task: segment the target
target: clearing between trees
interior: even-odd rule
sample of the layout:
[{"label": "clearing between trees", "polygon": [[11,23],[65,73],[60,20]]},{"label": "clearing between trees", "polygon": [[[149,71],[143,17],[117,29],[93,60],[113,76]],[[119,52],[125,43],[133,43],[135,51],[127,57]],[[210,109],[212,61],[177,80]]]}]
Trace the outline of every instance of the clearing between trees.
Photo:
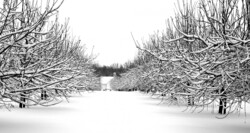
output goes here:
[{"label": "clearing between trees", "polygon": [[245,119],[244,115],[232,114],[224,119],[220,119],[214,118],[218,113],[211,114],[211,108],[207,108],[202,113],[197,113],[199,109],[198,108],[194,114],[190,110],[184,111],[185,107],[174,105],[169,105],[164,102],[160,104],[161,100],[155,97],[156,96],[151,97],[142,93],[138,92],[97,91],[95,92],[84,92],[81,97],[79,94],[72,94],[69,103],[65,102],[47,108],[39,106],[35,106],[23,109],[17,108],[11,109],[11,111],[5,110],[1,110],[0,128],[2,133],[26,133],[80,133],[84,132],[89,133],[151,133],[201,133],[199,132],[208,133],[216,132],[225,133],[248,133],[250,129],[249,124],[250,120],[249,116],[250,112],[248,111],[248,115]]}]

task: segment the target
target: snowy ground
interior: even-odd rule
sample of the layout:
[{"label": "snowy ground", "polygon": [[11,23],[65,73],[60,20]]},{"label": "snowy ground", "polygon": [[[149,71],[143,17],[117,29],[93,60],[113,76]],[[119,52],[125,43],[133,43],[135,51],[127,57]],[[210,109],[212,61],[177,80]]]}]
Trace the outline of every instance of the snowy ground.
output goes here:
[{"label": "snowy ground", "polygon": [[182,112],[184,108],[180,107],[170,106],[162,104],[158,105],[159,100],[150,98],[150,96],[142,94],[138,92],[111,92],[108,91],[104,92],[94,92],[90,93],[86,92],[81,95],[83,96],[75,96],[70,99],[70,103],[65,102],[55,106],[46,108],[44,107],[33,107],[26,109],[14,109],[10,112],[4,109],[0,110],[0,133],[202,133],[211,133],[215,132],[222,133],[250,133],[250,114],[249,112],[245,122],[245,118],[242,113],[242,116],[234,115],[230,116],[225,119],[219,119],[215,118],[216,115],[211,114],[211,111],[206,111],[199,113]]}]

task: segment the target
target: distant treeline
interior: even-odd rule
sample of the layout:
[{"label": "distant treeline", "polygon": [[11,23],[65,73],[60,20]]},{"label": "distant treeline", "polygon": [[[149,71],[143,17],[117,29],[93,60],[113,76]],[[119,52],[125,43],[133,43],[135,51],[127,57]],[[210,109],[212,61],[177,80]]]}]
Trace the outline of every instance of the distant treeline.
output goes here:
[{"label": "distant treeline", "polygon": [[[134,60],[131,61],[128,61],[125,63],[121,65],[116,63],[109,66],[102,66],[98,64],[94,64],[93,67],[94,71],[95,69],[95,74],[98,76],[113,76],[113,75],[115,72],[117,76],[119,76],[123,73],[125,73],[129,70],[133,68],[139,66],[137,65],[141,65],[146,62],[142,59],[141,60],[141,56],[136,57]],[[142,54],[141,52],[140,54]]]},{"label": "distant treeline", "polygon": [[113,75],[115,72],[118,76],[122,73],[126,72],[127,69],[122,66],[116,65],[106,66],[102,66],[95,64],[94,66],[93,64],[94,71],[95,69],[94,73],[98,76],[113,76]]}]

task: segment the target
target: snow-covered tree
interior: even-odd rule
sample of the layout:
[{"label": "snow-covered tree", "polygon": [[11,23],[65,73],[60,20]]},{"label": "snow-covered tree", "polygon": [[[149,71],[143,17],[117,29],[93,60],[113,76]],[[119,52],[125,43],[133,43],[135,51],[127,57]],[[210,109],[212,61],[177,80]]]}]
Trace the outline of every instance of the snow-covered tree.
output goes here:
[{"label": "snow-covered tree", "polygon": [[167,25],[166,32],[160,35],[160,34],[153,35],[147,42],[143,42],[143,46],[136,42],[137,48],[154,57],[157,61],[151,60],[150,71],[147,71],[147,75],[152,83],[156,84],[156,88],[165,94],[170,94],[170,96],[186,99],[187,103],[195,107],[203,107],[212,103],[216,103],[219,107],[219,114],[229,114],[232,112],[241,108],[243,102],[249,102],[250,95],[249,90],[249,62],[250,64],[249,49],[249,1],[229,0],[210,0],[208,1],[200,0],[195,4],[189,2],[177,3],[178,10],[176,14],[173,18],[168,20]]},{"label": "snow-covered tree", "polygon": [[4,0],[3,5],[0,10],[0,89],[1,93],[0,96],[1,104],[6,105],[9,101],[13,101],[19,103],[19,107],[23,108],[26,106],[39,105],[48,106],[60,102],[59,97],[67,97],[66,92],[74,90],[75,92],[77,83],[73,82],[76,78],[85,77],[92,73],[87,66],[91,63],[91,57],[86,55],[82,45],[81,45],[79,40],[71,39],[68,33],[67,24],[62,25],[57,22],[57,11],[63,1],[48,1],[48,2],[43,9],[42,6],[38,6],[40,1],[20,0]]}]

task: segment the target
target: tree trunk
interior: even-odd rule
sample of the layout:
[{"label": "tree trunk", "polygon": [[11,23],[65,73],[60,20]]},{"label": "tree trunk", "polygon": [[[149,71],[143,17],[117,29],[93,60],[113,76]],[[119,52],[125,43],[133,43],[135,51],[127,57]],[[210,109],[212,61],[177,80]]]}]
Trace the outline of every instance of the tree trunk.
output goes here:
[{"label": "tree trunk", "polygon": [[[219,104],[219,109],[218,113],[223,115],[226,114],[226,103],[227,105],[226,100],[227,98],[224,91],[225,91],[224,86],[220,89],[219,94],[220,92],[221,96],[219,100],[220,101]],[[228,34],[226,32],[226,25],[228,21],[229,18],[228,17],[226,11],[227,13],[227,10],[225,6],[226,0],[223,0],[222,7],[222,31],[224,35]],[[222,57],[225,59],[227,56],[223,53]],[[221,80],[222,84],[226,84],[223,82],[226,82],[222,80],[222,82]],[[226,36],[225,39],[225,40],[229,40]],[[225,67],[221,68],[224,69],[224,68]],[[225,45],[224,47],[226,47]],[[224,71],[223,69],[222,71]]]},{"label": "tree trunk", "polygon": [[24,104],[26,101],[25,94],[23,93],[21,93],[20,101],[24,103],[19,103],[19,108],[25,108],[25,104]]},{"label": "tree trunk", "polygon": [[223,115],[226,114],[226,103],[227,105],[226,98],[225,97],[221,97],[220,99],[219,106],[219,112],[218,113]]},{"label": "tree trunk", "polygon": [[41,95],[41,100],[46,100],[48,96],[45,90],[42,90]]},{"label": "tree trunk", "polygon": [[193,106],[194,104],[194,97],[192,96],[188,96],[188,104],[189,106]]},{"label": "tree trunk", "polygon": [[227,99],[226,96],[224,90],[225,92],[224,87],[222,87],[220,91],[221,94],[222,92],[222,94],[219,100],[219,112],[217,113],[224,115],[222,114],[226,114],[226,109],[227,101],[226,103]]}]

